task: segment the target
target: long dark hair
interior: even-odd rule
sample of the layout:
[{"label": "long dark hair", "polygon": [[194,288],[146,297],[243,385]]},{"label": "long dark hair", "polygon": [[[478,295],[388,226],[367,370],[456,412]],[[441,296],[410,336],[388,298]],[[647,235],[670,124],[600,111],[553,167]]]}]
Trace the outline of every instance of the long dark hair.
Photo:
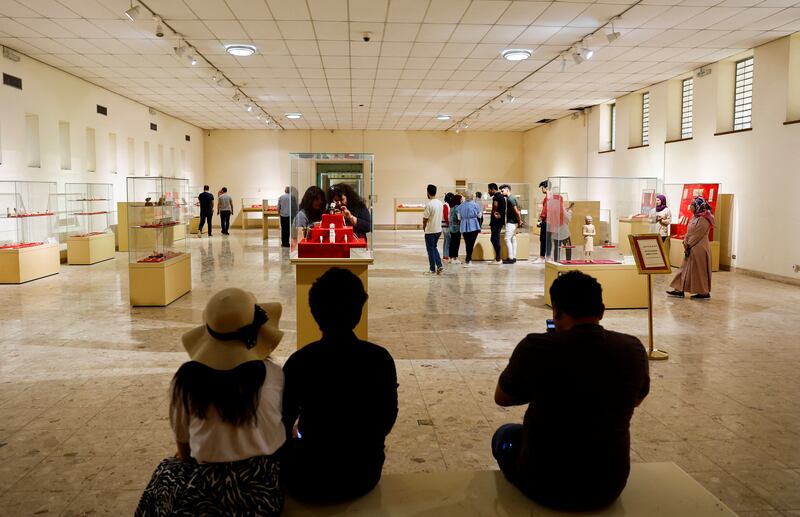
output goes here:
[{"label": "long dark hair", "polygon": [[361,209],[366,207],[366,205],[362,199],[350,185],[345,183],[339,183],[331,187],[329,195],[329,203],[334,201],[336,197],[341,197],[343,194],[347,199],[347,208],[351,211]]},{"label": "long dark hair", "polygon": [[257,419],[256,412],[259,404],[261,388],[266,378],[266,367],[263,361],[257,360],[246,362],[231,370],[216,370],[196,361],[190,361],[182,364],[173,378],[171,386],[171,395],[170,416],[174,415],[174,408],[181,404],[186,413],[201,419],[206,419],[209,408],[213,406],[223,421],[238,427],[247,424],[255,425]]},{"label": "long dark hair", "polygon": [[[299,209],[304,211],[310,221],[320,221],[325,210],[326,198],[325,192],[320,188],[316,186],[310,186],[305,192],[299,206]],[[318,210],[313,208],[313,202],[317,199],[321,199],[321,205]]]}]

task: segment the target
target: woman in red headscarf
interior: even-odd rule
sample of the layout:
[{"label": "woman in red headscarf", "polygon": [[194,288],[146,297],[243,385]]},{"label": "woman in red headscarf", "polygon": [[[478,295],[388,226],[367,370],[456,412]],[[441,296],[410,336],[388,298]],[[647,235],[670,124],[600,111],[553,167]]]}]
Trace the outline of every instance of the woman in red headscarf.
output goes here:
[{"label": "woman in red headscarf", "polygon": [[712,258],[709,237],[709,233],[714,225],[714,218],[709,204],[701,197],[697,197],[689,207],[693,214],[683,241],[685,256],[681,269],[670,284],[672,291],[668,291],[667,295],[683,298],[685,292],[693,293],[692,299],[710,299],[712,265]]}]

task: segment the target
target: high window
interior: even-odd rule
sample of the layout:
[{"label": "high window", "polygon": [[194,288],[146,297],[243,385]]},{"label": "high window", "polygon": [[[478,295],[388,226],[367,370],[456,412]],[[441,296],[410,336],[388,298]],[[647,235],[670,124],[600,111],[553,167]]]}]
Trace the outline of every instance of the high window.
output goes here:
[{"label": "high window", "polygon": [[693,78],[689,78],[682,81],[681,112],[681,139],[685,139],[692,138],[693,134]]},{"label": "high window", "polygon": [[736,62],[735,67],[735,83],[734,106],[734,123],[733,127],[734,131],[752,128],[752,97],[753,75],[753,57]]},{"label": "high window", "polygon": [[649,92],[645,92],[642,96],[642,137],[641,146],[649,145],[649,111],[650,107],[649,103],[650,99],[650,95]]}]

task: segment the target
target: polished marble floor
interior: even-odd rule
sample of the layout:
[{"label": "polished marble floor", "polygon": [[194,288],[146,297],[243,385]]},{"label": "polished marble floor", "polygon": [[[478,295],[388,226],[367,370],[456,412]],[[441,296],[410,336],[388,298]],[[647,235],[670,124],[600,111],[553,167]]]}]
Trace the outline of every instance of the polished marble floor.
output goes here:
[{"label": "polished marble floor", "polygon": [[[259,230],[235,231],[229,238],[189,239],[194,271],[193,291],[166,308],[133,309],[128,305],[127,256],[92,266],[62,266],[61,274],[20,286],[0,287],[0,515],[129,515],[158,460],[174,451],[167,418],[167,387],[172,373],[185,358],[178,337],[200,322],[205,301],[215,290],[230,286],[248,287],[262,300],[283,302],[286,337],[274,356],[282,362],[295,347],[294,272],[274,242],[264,248]],[[741,515],[800,515],[800,288],[726,272],[714,275],[713,300],[706,302],[655,297],[657,345],[670,353],[669,361],[651,364],[652,393],[635,414],[632,426],[633,461],[674,461]],[[419,232],[376,232],[376,262],[370,273],[370,339],[386,347],[396,359],[400,386],[400,417],[388,440],[386,472],[495,469],[488,444],[495,426],[521,419],[522,410],[495,407],[492,396],[497,377],[516,343],[528,332],[542,330],[549,311],[543,304],[543,266],[520,262],[513,266],[452,267],[441,277],[422,276],[427,264]],[[646,338],[646,310],[609,311],[605,325]],[[669,279],[658,278],[659,294]]]}]

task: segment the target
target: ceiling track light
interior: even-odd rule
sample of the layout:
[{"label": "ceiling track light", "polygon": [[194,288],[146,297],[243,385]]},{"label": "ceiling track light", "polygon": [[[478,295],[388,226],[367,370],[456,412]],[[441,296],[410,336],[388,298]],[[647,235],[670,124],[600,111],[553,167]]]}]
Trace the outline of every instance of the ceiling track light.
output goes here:
[{"label": "ceiling track light", "polygon": [[140,7],[138,4],[134,6],[132,1],[131,6],[128,10],[124,11],[124,15],[131,21],[134,21],[138,19],[140,15]]},{"label": "ceiling track light", "polygon": [[193,55],[189,55],[188,58],[190,65],[194,66],[198,64],[198,62],[197,58]]},{"label": "ceiling track light", "polygon": [[614,20],[617,18],[612,18],[610,22],[611,26],[611,32],[606,35],[606,40],[607,38],[608,43],[612,43],[618,39],[621,35],[620,33],[615,31],[614,26]]},{"label": "ceiling track light", "polygon": [[560,58],[560,72],[564,73],[567,69],[567,62],[566,57],[562,54]]},{"label": "ceiling track light", "polygon": [[580,51],[580,55],[584,60],[588,60],[592,59],[594,52],[592,49],[585,47]]},{"label": "ceiling track light", "polygon": [[238,103],[241,99],[241,96],[239,92],[237,92],[233,95],[232,99],[233,101]]},{"label": "ceiling track light", "polygon": [[186,46],[184,46],[182,40],[180,40],[179,39],[178,46],[173,48],[175,55],[182,58],[186,51]]},{"label": "ceiling track light", "polygon": [[505,96],[505,100],[509,103],[514,103],[517,98],[513,95],[509,93]]},{"label": "ceiling track light", "polygon": [[581,64],[584,60],[582,56],[580,51],[576,50],[574,50],[571,55],[574,62],[577,65]]},{"label": "ceiling track light", "polygon": [[249,103],[245,103],[244,106],[245,111],[247,112],[251,112],[253,111],[253,107],[252,104]]}]

